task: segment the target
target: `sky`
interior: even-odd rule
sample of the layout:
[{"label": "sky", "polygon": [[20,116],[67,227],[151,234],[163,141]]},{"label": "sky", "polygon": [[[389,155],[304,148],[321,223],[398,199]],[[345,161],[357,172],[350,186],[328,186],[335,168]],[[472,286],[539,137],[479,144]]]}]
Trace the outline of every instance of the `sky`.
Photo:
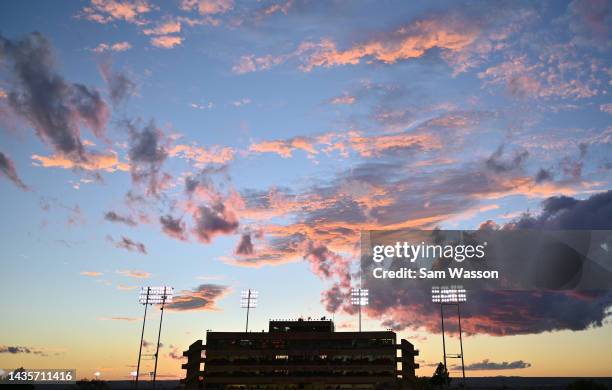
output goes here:
[{"label": "sky", "polygon": [[[612,169],[610,1],[406,1],[210,0],[89,0],[0,2],[0,192],[1,279],[0,367],[76,368],[78,377],[128,379],[136,364],[143,311],[137,300],[140,286],[173,285],[177,294],[164,316],[158,378],[182,378],[181,353],[208,330],[243,330],[246,313],[238,306],[242,289],[259,290],[259,306],[251,312],[250,329],[260,331],[273,318],[332,317],[338,330],[356,330],[357,318],[346,296],[357,281],[360,231],[407,228],[488,229],[612,229]],[[476,296],[464,307],[465,358],[469,376],[611,376],[611,293],[535,292],[492,292]],[[418,375],[431,375],[442,356],[437,308],[422,299],[389,291],[364,308],[364,330],[393,329],[420,349]],[[160,311],[157,306],[148,312],[143,372],[150,372]]]}]

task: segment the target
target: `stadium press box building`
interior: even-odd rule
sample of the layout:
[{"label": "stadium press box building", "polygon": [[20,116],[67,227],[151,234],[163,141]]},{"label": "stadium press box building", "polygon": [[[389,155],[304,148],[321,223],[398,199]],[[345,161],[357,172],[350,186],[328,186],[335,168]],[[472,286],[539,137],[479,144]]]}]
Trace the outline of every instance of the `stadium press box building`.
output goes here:
[{"label": "stadium press box building", "polygon": [[206,345],[200,340],[196,341],[182,354],[189,359],[182,367],[186,372],[186,377],[182,380],[186,388],[199,388],[221,390],[242,389],[353,389],[403,388],[410,383],[418,366],[414,360],[418,352],[411,343],[403,339],[397,344],[396,332],[389,331],[336,332],[333,321],[324,319],[313,321],[301,320],[270,320],[268,332],[207,332]]}]

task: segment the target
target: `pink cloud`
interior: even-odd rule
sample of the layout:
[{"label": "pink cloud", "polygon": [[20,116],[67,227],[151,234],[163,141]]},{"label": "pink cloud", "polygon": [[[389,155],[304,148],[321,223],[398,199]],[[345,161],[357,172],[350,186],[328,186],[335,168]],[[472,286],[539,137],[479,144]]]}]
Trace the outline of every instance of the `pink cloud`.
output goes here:
[{"label": "pink cloud", "polygon": [[122,20],[131,23],[141,24],[144,21],[139,20],[139,16],[151,11],[154,8],[145,0],[127,0],[123,1],[117,0],[91,0],[90,5],[82,9],[82,15],[86,18],[92,21],[104,24],[116,20]]},{"label": "pink cloud", "polygon": [[169,49],[181,44],[182,42],[182,37],[166,35],[161,35],[163,36],[158,36],[151,38],[151,43],[152,45],[160,48]]}]

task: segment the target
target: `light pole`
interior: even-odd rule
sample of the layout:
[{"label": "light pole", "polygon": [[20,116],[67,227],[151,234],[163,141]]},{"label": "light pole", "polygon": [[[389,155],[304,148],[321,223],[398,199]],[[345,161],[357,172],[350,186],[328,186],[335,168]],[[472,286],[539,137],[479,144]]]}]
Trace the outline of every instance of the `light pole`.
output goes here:
[{"label": "light pole", "polygon": [[369,303],[369,290],[360,288],[351,288],[351,304],[354,306],[358,306],[359,330],[360,333],[362,329],[362,319],[361,310],[362,306],[367,306]]},{"label": "light pole", "polygon": [[139,303],[144,305],[145,307],[139,350],[138,362],[135,379],[135,388],[138,389],[140,366],[144,336],[147,308],[149,305],[160,304],[162,305],[161,312],[160,325],[158,335],[157,349],[155,355],[155,369],[153,377],[153,387],[155,387],[155,381],[157,365],[157,361],[159,349],[164,305],[172,302],[173,288],[168,286],[154,287],[147,286],[149,287],[142,287],[140,292]]},{"label": "light pole", "polygon": [[[464,357],[462,341],[462,335],[460,311],[460,303],[464,303],[467,302],[467,293],[464,287],[455,285],[451,286],[432,286],[432,302],[440,304],[441,325],[444,363],[445,368],[447,368],[447,357],[452,358],[461,358],[463,380],[465,380],[465,374]],[[443,306],[457,306],[458,325],[460,344],[460,354],[454,355],[447,355],[445,341],[444,316]]]},{"label": "light pole", "polygon": [[247,308],[246,315],[246,322],[245,333],[248,333],[249,314],[250,310],[257,307],[258,299],[258,291],[249,289],[247,290],[243,290],[241,294],[241,300],[240,304],[241,308]]}]

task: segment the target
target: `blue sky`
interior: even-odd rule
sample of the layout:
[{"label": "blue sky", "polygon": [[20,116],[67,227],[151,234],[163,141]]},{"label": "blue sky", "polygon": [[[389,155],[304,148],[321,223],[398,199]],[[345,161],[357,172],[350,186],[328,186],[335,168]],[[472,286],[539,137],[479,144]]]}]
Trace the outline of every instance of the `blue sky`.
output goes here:
[{"label": "blue sky", "polygon": [[[0,326],[0,365],[76,366],[83,377],[99,370],[110,378],[124,378],[135,363],[141,314],[136,289],[143,285],[172,284],[180,295],[165,321],[162,369],[170,377],[181,376],[178,354],[207,329],[242,329],[244,313],[238,308],[240,290],[250,287],[260,290],[261,304],[252,319],[253,329],[266,328],[268,318],[333,315],[341,329],[355,329],[355,320],[344,298],[354,282],[360,230],[400,228],[477,228],[486,221],[499,228],[528,220],[543,227],[572,228],[559,213],[579,213],[570,208],[550,213],[546,202],[550,197],[569,196],[581,204],[582,227],[611,228],[588,217],[610,211],[602,200],[610,186],[610,5],[609,1],[501,2],[355,2],[192,0],[162,2],[97,0],[78,2],[5,2],[0,5],[0,181],[3,243],[1,292],[11,297],[0,305],[8,315]],[[610,328],[608,310],[611,296],[590,297],[591,309],[578,321],[568,320],[577,301],[564,297],[567,309],[549,326],[512,325],[513,313],[472,336],[470,363],[520,361],[512,375],[610,375],[601,358],[612,345],[596,341]],[[392,326],[422,349],[420,375],[427,375],[440,355],[435,318],[427,311],[415,311],[415,302],[400,302],[393,306],[368,307],[366,329]],[[533,349],[537,344],[592,345],[592,357],[568,371],[560,371],[559,354]],[[508,374],[493,364],[476,375]],[[488,323],[478,310],[471,321]],[[89,353],[88,338],[94,335],[94,354]]]}]

